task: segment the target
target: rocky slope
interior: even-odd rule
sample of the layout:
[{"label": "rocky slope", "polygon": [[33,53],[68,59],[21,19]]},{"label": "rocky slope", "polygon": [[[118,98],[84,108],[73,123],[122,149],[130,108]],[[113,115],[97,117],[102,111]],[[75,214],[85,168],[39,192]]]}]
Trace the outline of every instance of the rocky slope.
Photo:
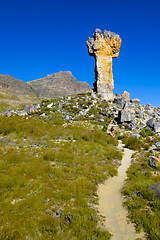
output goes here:
[{"label": "rocky slope", "polygon": [[86,93],[91,90],[91,88],[87,83],[83,82],[78,82],[72,74],[71,72],[59,72],[57,73],[51,74],[46,76],[46,77],[36,80],[31,81],[27,83],[21,80],[16,79],[11,76],[8,75],[4,75],[0,74],[0,111],[3,111],[5,109],[5,105],[7,107],[13,106],[11,107],[20,107],[21,105],[37,103],[39,102],[41,98],[55,98],[70,95],[74,95],[78,93]]},{"label": "rocky slope", "polygon": [[31,87],[31,86],[24,82],[24,81],[16,79],[11,76],[7,75],[4,75],[0,74],[0,90],[3,91],[13,93],[16,95],[22,95],[26,96],[27,95],[31,97],[36,97],[36,94]]},{"label": "rocky slope", "polygon": [[3,105],[5,104],[13,106],[18,106],[22,104],[32,103],[33,102],[37,102],[38,100],[37,96],[35,92],[30,85],[21,80],[16,79],[11,76],[7,75],[4,75],[0,74],[0,97],[1,101],[0,104]]},{"label": "rocky slope", "polygon": [[144,128],[149,127],[154,133],[160,134],[160,107],[155,107],[149,104],[145,105],[141,105],[139,99],[129,99],[129,93],[125,92],[121,95],[116,95],[113,100],[107,101],[102,98],[98,95],[93,92],[83,93],[76,95],[72,95],[64,97],[45,100],[37,105],[27,106],[24,110],[19,113],[17,112],[20,115],[24,115],[32,113],[38,111],[40,116],[41,112],[47,118],[53,115],[51,113],[55,112],[60,113],[65,120],[72,120],[85,119],[96,120],[103,123],[103,125],[110,120],[112,120],[111,122],[117,130],[121,128],[120,132],[123,133],[123,129],[132,133],[137,134]]},{"label": "rocky slope", "polygon": [[60,71],[60,72],[48,75],[47,76],[40,79],[34,80],[27,83],[35,90],[35,91],[40,98],[55,98],[70,95],[74,95],[78,93],[86,93],[90,91],[91,89],[91,87],[85,82],[78,82],[71,72],[68,71],[64,72]]},{"label": "rocky slope", "polygon": [[[42,99],[39,104],[27,106],[22,111],[8,110],[2,113],[0,117],[3,121],[1,125],[2,129],[5,134],[14,130],[12,123],[5,131],[3,130],[4,122],[21,120],[23,124],[27,121],[27,126],[30,127],[28,135],[28,140],[25,134],[20,132],[25,130],[24,126],[20,128],[19,133],[21,135],[25,147],[27,142],[31,145],[32,134],[35,133],[39,135],[42,130],[42,134],[40,135],[39,140],[34,141],[33,148],[37,151],[34,153],[39,153],[39,149],[42,147],[46,150],[47,146],[52,146],[52,158],[55,150],[51,144],[54,143],[61,147],[66,145],[58,143],[69,143],[69,147],[76,143],[79,138],[80,134],[83,134],[83,146],[89,143],[89,136],[83,128],[84,124],[91,131],[90,136],[92,139],[96,130],[98,140],[105,132],[105,136],[102,140],[100,139],[101,144],[106,144],[106,139],[112,135],[117,139],[122,139],[125,147],[136,151],[132,157],[132,163],[128,175],[127,184],[124,189],[125,203],[131,213],[134,212],[133,218],[135,223],[140,225],[138,229],[140,230],[142,226],[149,237],[146,239],[155,240],[160,230],[155,228],[159,223],[159,217],[157,214],[160,209],[156,199],[160,199],[160,156],[159,152],[160,148],[160,108],[149,105],[141,105],[139,99],[130,99],[130,94],[124,91],[122,95],[116,95],[113,100],[107,101],[103,99],[98,95],[92,92],[77,95],[51,99]],[[109,159],[112,157],[112,150],[109,152],[104,146],[98,147],[96,141],[94,146],[90,145],[91,152],[96,151],[98,154],[102,149],[104,153],[108,153]],[[87,148],[84,155],[89,157],[89,162],[91,161],[92,169],[99,169],[99,165],[101,163],[108,167],[104,161],[105,157],[98,157],[99,161],[96,165],[97,167],[93,167],[92,158]],[[58,135],[49,135],[51,130],[51,126],[57,130],[59,125]],[[81,126],[80,131],[75,135],[72,130],[78,124]],[[2,136],[1,140],[2,144],[9,142],[9,137],[7,134],[8,140]],[[67,138],[62,134],[68,126],[70,131],[67,130],[66,134]],[[15,206],[20,197],[11,201]],[[79,164],[83,162],[81,154],[77,162]],[[86,165],[82,164],[80,172],[84,169],[87,169]],[[113,164],[118,164],[117,159],[111,159]],[[42,128],[42,123],[47,126],[47,131]],[[52,161],[50,166],[55,167],[55,161]],[[64,152],[65,156],[69,152],[68,148]],[[74,166],[73,161],[69,158],[71,165]],[[110,132],[113,125],[114,131]],[[152,230],[152,237],[149,235]],[[39,124],[35,124],[38,119]],[[28,124],[29,120],[33,124]],[[18,118],[16,115],[23,116]],[[14,145],[16,141],[12,141]],[[129,207],[132,203],[133,207]],[[106,174],[109,174],[107,169]],[[29,151],[31,150],[29,145]],[[47,159],[46,157],[45,164]]]}]

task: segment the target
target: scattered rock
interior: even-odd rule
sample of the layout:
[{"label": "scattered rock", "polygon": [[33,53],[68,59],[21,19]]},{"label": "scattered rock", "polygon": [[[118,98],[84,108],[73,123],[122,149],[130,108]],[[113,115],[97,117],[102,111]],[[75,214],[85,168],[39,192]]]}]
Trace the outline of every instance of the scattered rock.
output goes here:
[{"label": "scattered rock", "polygon": [[100,122],[104,122],[104,120],[105,119],[101,118],[97,120]]},{"label": "scattered rock", "polygon": [[140,137],[140,135],[138,134],[131,134],[131,138],[132,137],[139,139]]},{"label": "scattered rock", "polygon": [[156,167],[154,168],[160,167],[160,159],[154,156],[149,156],[148,161],[149,159],[149,165],[152,167]]},{"label": "scattered rock", "polygon": [[132,130],[136,130],[137,126],[138,127],[136,122],[134,120],[132,121],[128,124],[128,129],[134,131]]},{"label": "scattered rock", "polygon": [[150,190],[155,194],[155,199],[159,199],[160,201],[160,181],[159,183],[150,185],[148,188]]},{"label": "scattered rock", "polygon": [[8,143],[9,141],[9,139],[4,137],[3,137],[1,138],[0,139],[0,143]]},{"label": "scattered rock", "polygon": [[47,104],[47,108],[52,108],[53,107],[53,103],[52,103],[48,105]]},{"label": "scattered rock", "polygon": [[32,113],[37,112],[40,107],[40,104],[34,105],[31,104],[30,106],[27,105],[24,110],[24,112],[28,113],[26,114],[31,114]]},{"label": "scattered rock", "polygon": [[160,142],[156,142],[155,145],[158,149],[160,146]]}]

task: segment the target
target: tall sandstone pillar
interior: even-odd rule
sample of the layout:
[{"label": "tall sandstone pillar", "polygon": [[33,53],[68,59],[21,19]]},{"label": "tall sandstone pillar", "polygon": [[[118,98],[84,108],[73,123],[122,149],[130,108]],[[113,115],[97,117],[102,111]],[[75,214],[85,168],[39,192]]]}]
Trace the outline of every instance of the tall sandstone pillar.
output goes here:
[{"label": "tall sandstone pillar", "polygon": [[121,40],[120,36],[116,34],[109,31],[104,30],[102,34],[100,29],[96,29],[94,35],[93,33],[93,38],[89,38],[87,42],[88,49],[89,55],[94,57],[95,59],[95,79],[94,88],[95,92],[96,92],[101,95],[102,98],[108,100],[113,99],[113,93],[114,85],[112,69],[112,58],[116,58],[119,56],[119,52],[121,44]]}]

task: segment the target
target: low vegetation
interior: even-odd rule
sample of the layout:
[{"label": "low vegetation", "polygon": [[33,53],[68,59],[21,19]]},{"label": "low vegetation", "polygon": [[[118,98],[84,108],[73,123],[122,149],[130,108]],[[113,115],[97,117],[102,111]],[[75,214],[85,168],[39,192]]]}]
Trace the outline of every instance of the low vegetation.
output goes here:
[{"label": "low vegetation", "polygon": [[160,200],[155,200],[154,195],[148,188],[151,184],[154,184],[160,182],[160,173],[158,168],[153,168],[149,166],[148,161],[148,157],[153,151],[144,151],[139,154],[134,154],[133,157],[134,163],[130,167],[127,173],[128,178],[127,179],[125,186],[123,190],[123,194],[125,195],[125,205],[128,209],[130,218],[135,224],[138,232],[143,228],[147,235],[147,239],[154,240],[160,240]]},{"label": "low vegetation", "polygon": [[[110,239],[110,233],[104,231],[102,227],[104,219],[98,213],[96,207],[98,203],[97,186],[109,177],[117,174],[117,168],[123,155],[117,150],[118,140],[116,139],[121,139],[125,146],[135,151],[133,155],[133,162],[128,171],[128,177],[123,192],[125,199],[125,205],[128,209],[130,218],[135,224],[138,232],[142,229],[148,234],[146,239],[155,240],[160,239],[160,233],[159,229],[160,223],[160,201],[154,199],[154,195],[149,191],[147,187],[154,183],[160,182],[160,178],[159,169],[151,168],[148,163],[148,156],[151,155],[158,157],[158,152],[154,154],[155,142],[159,142],[159,137],[148,128],[143,128],[136,137],[132,131],[128,130],[127,124],[124,126],[120,123],[109,136],[107,127],[111,128],[115,116],[112,103],[104,101],[98,97],[94,97],[89,93],[55,99],[42,99],[39,110],[22,117],[13,113],[11,117],[0,115],[0,209],[1,216],[0,221],[0,239],[52,239],[57,240],[62,239],[69,240],[76,239],[97,240]],[[1,104],[0,111],[3,111],[10,106]]]},{"label": "low vegetation", "polygon": [[[0,173],[0,211],[1,215],[0,222],[0,239],[63,239],[67,240],[76,239],[96,239],[105,240],[110,238],[110,234],[102,229],[98,224],[104,220],[99,216],[95,207],[98,202],[97,193],[97,185],[109,177],[117,174],[117,167],[122,155],[117,149],[117,140],[103,131],[94,124],[89,122],[75,121],[72,125],[69,121],[64,121],[62,117],[58,114],[48,120],[37,115],[23,117],[13,116],[9,118],[5,116],[0,116]],[[46,103],[47,99],[42,101]]]}]

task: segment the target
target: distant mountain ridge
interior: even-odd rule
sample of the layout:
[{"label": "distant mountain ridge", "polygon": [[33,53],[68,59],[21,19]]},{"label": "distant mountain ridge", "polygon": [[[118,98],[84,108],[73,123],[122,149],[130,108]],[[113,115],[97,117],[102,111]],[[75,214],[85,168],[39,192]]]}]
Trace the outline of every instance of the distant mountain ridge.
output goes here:
[{"label": "distant mountain ridge", "polygon": [[32,87],[23,81],[21,80],[16,79],[13,77],[9,75],[4,75],[0,74],[0,88],[1,92],[4,91],[10,93],[12,93],[16,95],[22,95],[26,96],[27,95],[31,97],[37,97],[35,92],[33,91]]},{"label": "distant mountain ridge", "polygon": [[16,79],[13,77],[8,75],[4,75],[0,74],[0,97],[2,101],[9,101],[11,100],[18,104],[18,102],[32,103],[38,101],[42,98],[54,98],[61,97],[69,95],[75,95],[78,93],[86,93],[90,91],[91,87],[85,82],[80,82],[73,76],[71,72],[68,71],[64,72],[60,72],[54,73],[40,79],[35,80],[27,82],[25,82],[21,80]]},{"label": "distant mountain ridge", "polygon": [[91,87],[85,82],[80,82],[74,77],[70,71],[59,71],[61,72],[54,73],[40,79],[35,80],[28,82],[27,83],[33,88],[36,93],[38,97],[43,98],[55,98],[70,95],[74,95],[80,93],[86,93],[90,91],[91,91]]}]

